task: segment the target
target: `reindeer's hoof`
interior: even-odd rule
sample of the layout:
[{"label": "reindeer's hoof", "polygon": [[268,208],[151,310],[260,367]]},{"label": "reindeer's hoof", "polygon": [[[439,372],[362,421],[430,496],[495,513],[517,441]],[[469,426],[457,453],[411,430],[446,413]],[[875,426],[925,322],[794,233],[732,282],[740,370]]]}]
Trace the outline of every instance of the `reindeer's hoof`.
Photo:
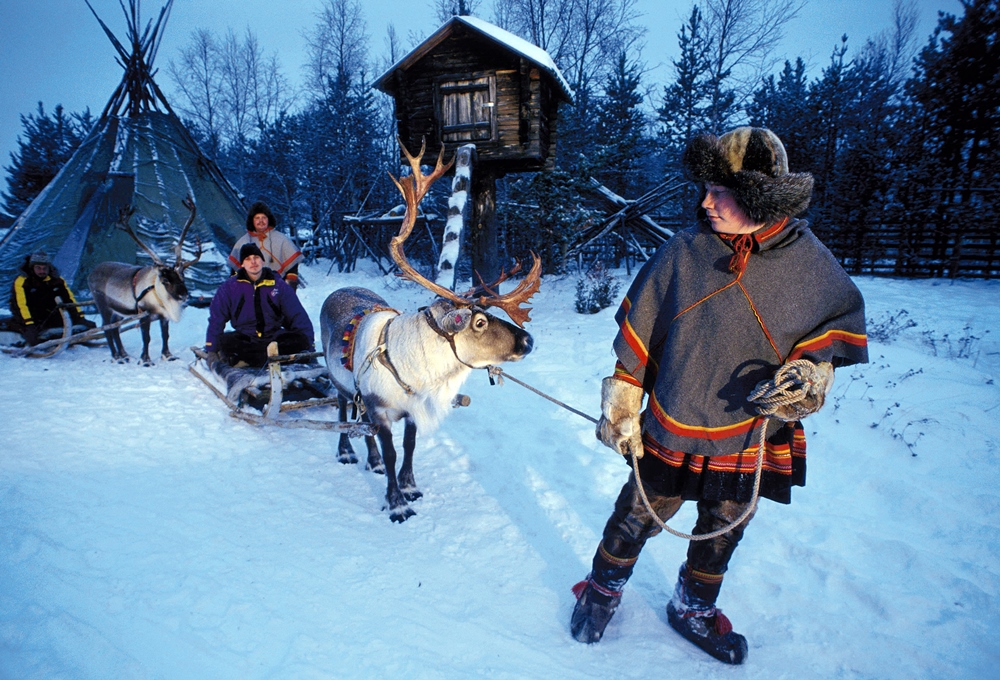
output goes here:
[{"label": "reindeer's hoof", "polygon": [[169,361],[174,361],[178,360],[178,357],[171,354],[165,354],[160,357],[164,360]]},{"label": "reindeer's hoof", "polygon": [[151,367],[155,365],[152,361],[147,359],[140,362],[141,367]]},{"label": "reindeer's hoof", "polygon": [[386,473],[385,467],[383,462],[379,461],[378,463],[374,464],[369,460],[366,465],[366,470],[372,471],[373,473],[383,475]]},{"label": "reindeer's hoof", "polygon": [[390,520],[395,523],[401,523],[410,517],[414,516],[416,513],[408,506],[404,504],[390,510]]},{"label": "reindeer's hoof", "polygon": [[405,488],[401,489],[404,497],[408,502],[416,500],[423,497],[422,491],[414,487],[412,488]]},{"label": "reindeer's hoof", "polygon": [[357,456],[352,452],[349,453],[341,452],[338,455],[338,462],[345,464],[354,464],[358,462]]}]

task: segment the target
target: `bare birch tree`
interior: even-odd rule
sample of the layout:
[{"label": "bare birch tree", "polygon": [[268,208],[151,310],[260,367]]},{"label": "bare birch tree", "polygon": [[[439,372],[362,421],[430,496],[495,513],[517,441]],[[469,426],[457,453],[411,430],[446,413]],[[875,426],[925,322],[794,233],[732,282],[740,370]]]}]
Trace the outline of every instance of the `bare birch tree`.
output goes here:
[{"label": "bare birch tree", "polygon": [[763,77],[774,66],[773,49],[783,39],[785,25],[797,16],[804,4],[804,0],[700,0],[705,34],[710,45],[711,80],[713,84],[709,114],[713,132],[722,132],[732,124],[732,117],[743,106]]},{"label": "bare birch tree", "polygon": [[496,0],[494,4],[494,22],[545,50],[553,59],[575,88],[602,81],[614,69],[621,52],[634,54],[644,31],[638,24],[637,0]]},{"label": "bare birch tree", "polygon": [[358,74],[367,68],[369,38],[360,0],[324,0],[322,8],[317,14],[317,23],[305,36],[308,48],[308,86],[314,95],[322,97],[331,79],[335,79],[340,74]]},{"label": "bare birch tree", "polygon": [[478,15],[482,4],[482,0],[430,0],[430,5],[434,11],[437,18],[441,23],[448,21],[452,16],[459,15]]},{"label": "bare birch tree", "polygon": [[169,61],[168,73],[180,92],[180,112],[195,122],[209,141],[211,155],[216,158],[224,146],[245,142],[291,106],[293,98],[276,56],[265,57],[256,37],[248,27],[241,40],[231,29],[222,41],[209,31],[201,29],[194,32],[188,45],[181,49],[179,61]]},{"label": "bare birch tree", "polygon": [[181,49],[178,61],[170,60],[167,67],[168,73],[181,95],[178,108],[182,114],[195,122],[211,147],[205,150],[213,157],[218,156],[222,139],[221,118],[221,68],[219,46],[212,32],[204,29],[198,29],[192,33],[189,44]]}]

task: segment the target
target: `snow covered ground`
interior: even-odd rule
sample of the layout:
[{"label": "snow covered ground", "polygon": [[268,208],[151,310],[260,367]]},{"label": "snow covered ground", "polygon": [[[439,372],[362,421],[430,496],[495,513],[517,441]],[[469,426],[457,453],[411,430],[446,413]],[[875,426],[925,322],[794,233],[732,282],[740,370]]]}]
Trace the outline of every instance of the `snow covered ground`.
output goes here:
[{"label": "snow covered ground", "polygon": [[[604,640],[592,646],[579,645],[568,633],[572,585],[584,576],[616,494],[629,473],[626,463],[594,440],[592,424],[510,382],[492,387],[481,370],[465,384],[473,405],[455,411],[436,433],[419,437],[414,470],[424,498],[412,504],[418,515],[396,526],[382,510],[385,478],[335,461],[336,436],[318,431],[261,428],[229,418],[222,403],[187,371],[191,345],[201,345],[208,312],[191,308],[171,330],[178,361],[147,368],[112,363],[107,349],[74,348],[51,360],[0,359],[0,678],[643,678],[996,678],[1000,664],[1000,495],[997,490],[1000,435],[1000,282],[907,281],[861,278],[872,333],[871,364],[842,370],[824,411],[808,420],[810,480],[787,507],[764,501],[730,567],[719,603],[751,644],[747,665],[731,669],[711,659],[668,629],[664,609],[687,544],[665,534],[648,543]],[[599,414],[600,379],[612,369],[613,308],[585,317],[573,311],[575,278],[546,278],[533,304],[534,353],[507,372],[587,413]],[[382,293],[396,308],[413,309],[429,300],[423,290],[369,273],[329,274],[323,264],[307,268],[302,298],[316,323],[323,298],[336,286],[363,285]],[[678,529],[691,529],[695,509],[689,505],[673,520]],[[125,346],[137,356],[140,335],[130,331]]]}]

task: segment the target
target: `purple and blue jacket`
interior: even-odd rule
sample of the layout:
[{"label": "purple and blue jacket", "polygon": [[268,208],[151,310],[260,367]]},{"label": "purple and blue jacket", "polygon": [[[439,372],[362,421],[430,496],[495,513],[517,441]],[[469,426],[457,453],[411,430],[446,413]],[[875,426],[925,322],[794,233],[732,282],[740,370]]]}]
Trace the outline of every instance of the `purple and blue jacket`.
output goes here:
[{"label": "purple and blue jacket", "polygon": [[254,283],[242,268],[220,286],[212,299],[205,345],[206,351],[214,351],[218,346],[218,341],[228,321],[236,331],[268,343],[284,330],[300,332],[312,341],[314,337],[314,329],[308,315],[293,289],[270,269],[264,268],[258,281]]}]

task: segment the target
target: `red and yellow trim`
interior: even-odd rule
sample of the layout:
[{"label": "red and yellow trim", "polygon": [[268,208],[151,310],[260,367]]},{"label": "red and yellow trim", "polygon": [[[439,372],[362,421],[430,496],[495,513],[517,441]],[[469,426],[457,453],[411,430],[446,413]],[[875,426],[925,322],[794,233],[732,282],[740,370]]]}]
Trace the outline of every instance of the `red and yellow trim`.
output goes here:
[{"label": "red and yellow trim", "polygon": [[610,554],[605,548],[602,541],[599,545],[598,551],[601,558],[613,566],[622,567],[629,567],[634,565],[637,561],[637,557],[627,558],[620,558]]},{"label": "red and yellow trim", "polygon": [[293,255],[284,262],[280,263],[278,273],[282,274],[287,267],[297,258],[301,255],[301,251],[296,251]]},{"label": "red and yellow trim", "polygon": [[695,580],[705,584],[714,585],[722,583],[724,576],[723,574],[715,574],[694,569],[689,566],[687,568],[689,576]]},{"label": "red and yellow trim", "polygon": [[767,240],[776,236],[787,226],[790,218],[786,216],[782,220],[767,228],[754,233],[755,240],[760,244]]},{"label": "red and yellow trim", "polygon": [[835,342],[842,342],[859,347],[867,347],[867,336],[863,334],[857,334],[839,330],[831,330],[815,338],[800,343],[793,348],[786,361],[791,361],[800,358],[805,352],[817,350],[831,345]]},{"label": "red and yellow trim", "polygon": [[[737,453],[710,457],[679,452],[661,446],[649,437],[643,437],[644,450],[669,466],[678,469],[686,467],[690,473],[699,474],[705,471],[753,475],[756,470],[757,447],[753,446]],[[793,458],[805,458],[806,452],[805,434],[801,427],[796,427],[790,444],[785,443],[777,444],[766,442],[762,470],[769,473],[791,476],[793,468]]]},{"label": "red and yellow trim", "polygon": [[649,360],[648,351],[644,344],[638,336],[626,318],[621,325],[620,330],[624,339],[636,356],[640,365],[646,366]]},{"label": "red and yellow trim", "polygon": [[621,361],[617,361],[614,370],[613,377],[633,385],[640,387],[642,387],[642,383],[631,374],[627,370]]},{"label": "red and yellow trim", "polygon": [[744,435],[753,430],[760,421],[760,417],[754,417],[732,425],[716,427],[704,427],[688,425],[680,422],[671,417],[658,402],[654,394],[650,398],[649,408],[658,422],[668,431],[675,435],[680,436],[711,441],[716,441]]}]

